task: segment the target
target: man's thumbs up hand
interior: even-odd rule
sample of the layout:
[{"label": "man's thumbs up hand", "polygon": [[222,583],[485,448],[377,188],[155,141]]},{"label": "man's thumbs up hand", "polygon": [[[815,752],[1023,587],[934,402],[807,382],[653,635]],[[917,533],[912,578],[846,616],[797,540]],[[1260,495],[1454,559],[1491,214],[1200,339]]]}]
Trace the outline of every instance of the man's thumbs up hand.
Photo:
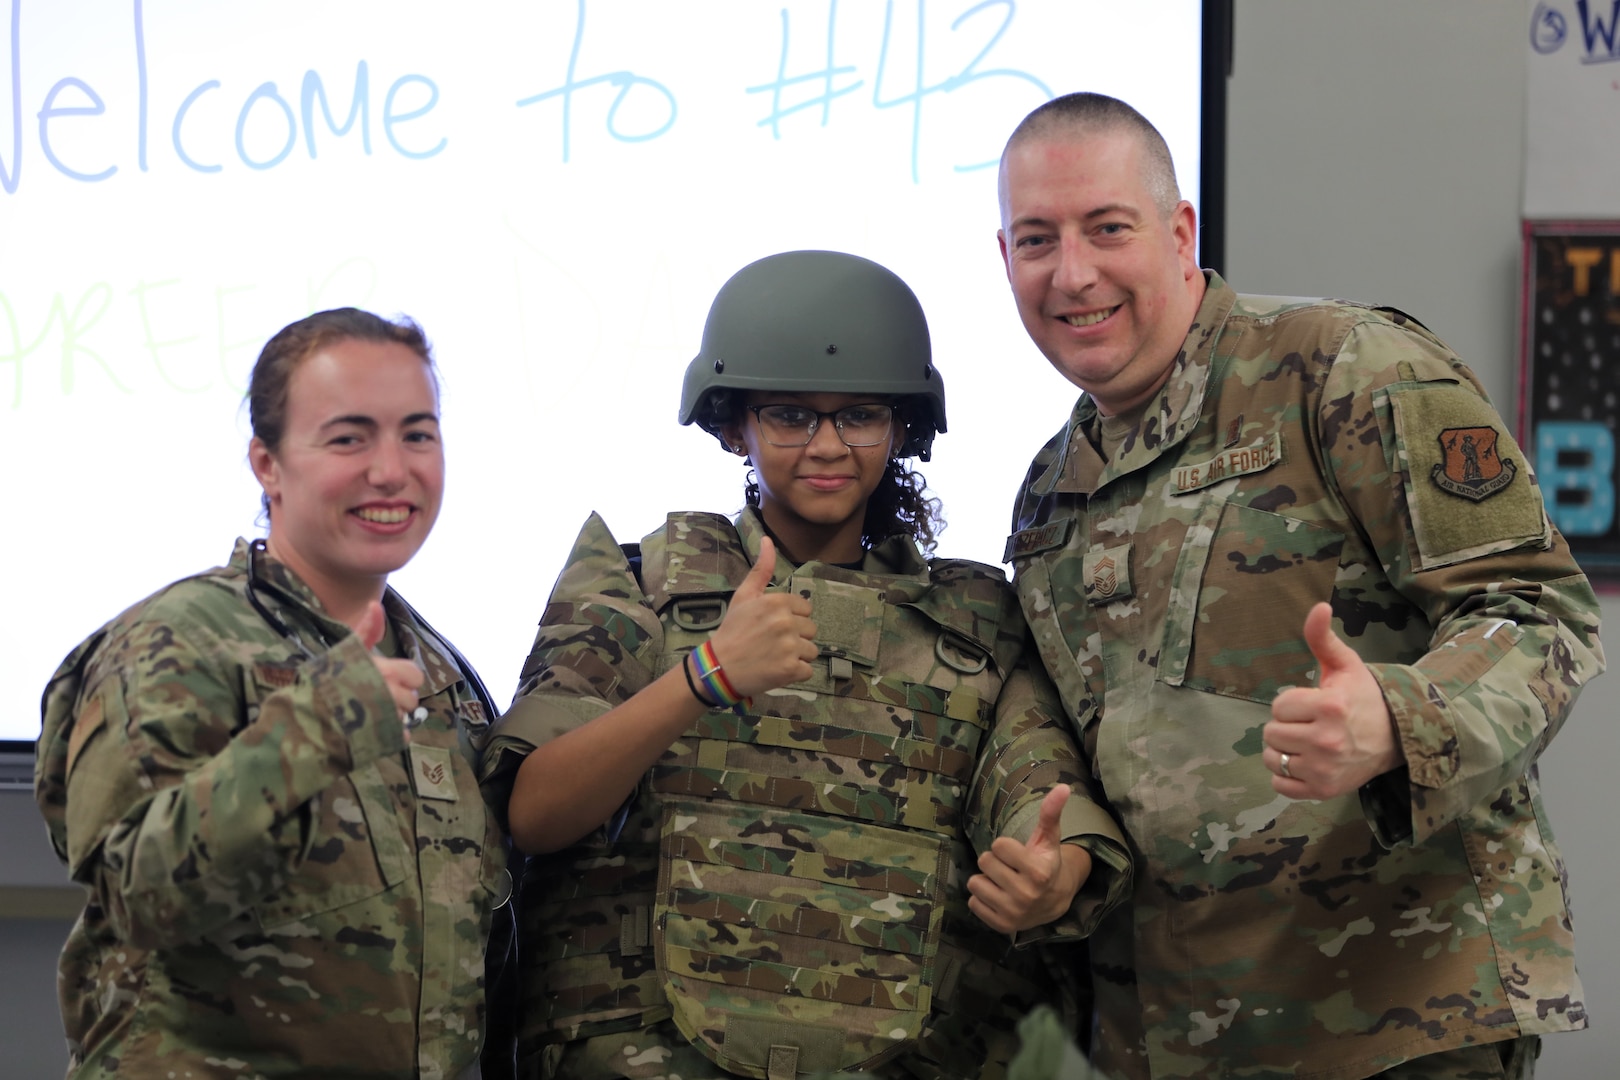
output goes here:
[{"label": "man's thumbs up hand", "polygon": [[1304,640],[1319,664],[1317,686],[1285,689],[1273,699],[1272,720],[1264,727],[1262,761],[1273,774],[1272,786],[1279,793],[1295,799],[1327,799],[1351,793],[1372,779],[1399,766],[1402,761],[1396,730],[1379,684],[1364,661],[1333,631],[1330,605],[1320,602],[1309,611],[1303,629]]}]

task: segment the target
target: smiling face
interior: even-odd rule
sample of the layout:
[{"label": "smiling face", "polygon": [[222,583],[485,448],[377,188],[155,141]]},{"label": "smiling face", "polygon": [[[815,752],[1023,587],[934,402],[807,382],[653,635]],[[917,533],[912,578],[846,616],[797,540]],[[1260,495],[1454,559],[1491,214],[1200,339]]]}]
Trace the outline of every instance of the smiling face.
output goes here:
[{"label": "smiling face", "polygon": [[1003,158],[1001,253],[1020,316],[1031,339],[1060,373],[1092,396],[1105,415],[1126,411],[1145,403],[1165,382],[1203,296],[1204,280],[1195,260],[1196,220],[1191,205],[1182,200],[1166,215],[1156,206],[1148,181],[1141,137],[1124,129],[1047,133],[1014,143]]},{"label": "smiling face", "polygon": [[350,338],[323,347],[298,364],[288,380],[284,430],[275,452],[256,437],[250,445],[249,459],[270,505],[269,551],[308,583],[332,616],[349,623],[349,613],[381,595],[387,574],[404,566],[424,542],[436,519],[443,492],[444,463],[437,416],[437,389],[426,361],[402,344]]},{"label": "smiling face", "polygon": [[903,416],[896,414],[887,440],[872,446],[846,447],[830,415],[822,417],[809,444],[798,447],[774,446],[763,437],[758,418],[747,406],[794,405],[828,415],[853,405],[887,401],[880,396],[839,393],[797,393],[761,391],[744,396],[738,419],[723,430],[729,445],[742,447],[756,471],[760,494],[760,514],[775,538],[794,561],[855,562],[862,557],[861,539],[867,503],[883,478],[887,462],[905,436]]}]

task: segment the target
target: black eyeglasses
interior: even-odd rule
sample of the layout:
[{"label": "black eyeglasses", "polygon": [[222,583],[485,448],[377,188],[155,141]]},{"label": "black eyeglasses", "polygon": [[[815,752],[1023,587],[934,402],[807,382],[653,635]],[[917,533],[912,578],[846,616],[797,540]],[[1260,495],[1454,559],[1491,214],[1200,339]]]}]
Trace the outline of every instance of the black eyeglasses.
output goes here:
[{"label": "black eyeglasses", "polygon": [[831,418],[837,433],[846,446],[854,448],[877,445],[887,440],[892,429],[896,406],[878,403],[861,403],[848,406],[834,412],[819,412],[800,405],[782,404],[746,406],[755,415],[765,440],[775,447],[803,447],[812,441],[823,417]]}]

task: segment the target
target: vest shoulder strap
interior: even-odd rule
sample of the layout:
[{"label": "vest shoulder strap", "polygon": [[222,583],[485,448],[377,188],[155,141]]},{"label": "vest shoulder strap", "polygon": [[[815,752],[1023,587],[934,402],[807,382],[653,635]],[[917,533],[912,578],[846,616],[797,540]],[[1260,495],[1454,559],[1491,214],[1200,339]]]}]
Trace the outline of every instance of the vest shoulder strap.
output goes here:
[{"label": "vest shoulder strap", "polygon": [[751,568],[747,554],[735,525],[723,515],[704,512],[687,511],[668,514],[663,528],[648,535],[641,543],[641,575],[643,590],[655,610],[662,612],[671,601],[689,597],[710,596],[727,597],[742,584]]}]

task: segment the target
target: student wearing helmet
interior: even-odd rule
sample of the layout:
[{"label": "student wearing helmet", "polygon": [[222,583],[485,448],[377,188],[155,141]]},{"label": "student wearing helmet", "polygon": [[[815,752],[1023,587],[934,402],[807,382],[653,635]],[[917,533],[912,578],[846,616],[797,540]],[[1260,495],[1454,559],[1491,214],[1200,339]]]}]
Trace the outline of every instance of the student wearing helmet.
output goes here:
[{"label": "student wearing helmet", "polygon": [[513,705],[494,730],[482,769],[509,797],[510,832],[530,858],[521,891],[525,978],[519,1074],[532,1077],[785,1078],[843,1069],[896,1077],[999,1078],[1017,1049],[1016,1020],[1057,993],[1037,952],[1007,943],[1080,938],[1125,893],[1128,862],[1116,823],[1099,805],[1052,688],[1029,650],[1017,600],[998,567],[924,556],[938,526],[938,506],[909,465],[945,427],[945,397],[920,304],[905,283],[880,265],[848,254],[804,250],[767,257],[738,271],[717,294],[683,388],[679,420],[700,425],[754,470],[740,515],[676,512],[637,545],[620,545],[598,516],[587,520],[546,608]]}]

